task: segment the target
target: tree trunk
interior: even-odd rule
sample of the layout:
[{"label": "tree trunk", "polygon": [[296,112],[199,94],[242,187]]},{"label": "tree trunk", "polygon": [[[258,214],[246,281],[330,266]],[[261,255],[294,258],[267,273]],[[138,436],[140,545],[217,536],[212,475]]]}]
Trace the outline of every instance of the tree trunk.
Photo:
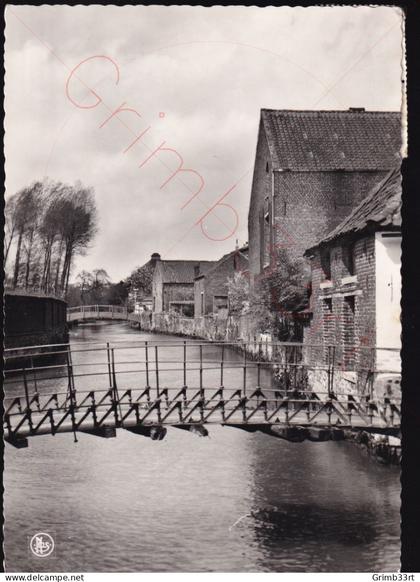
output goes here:
[{"label": "tree trunk", "polygon": [[13,284],[13,288],[16,288],[18,281],[20,266],[20,258],[22,242],[23,234],[23,233],[22,229],[19,233],[18,243],[17,248],[15,261],[14,272]]},{"label": "tree trunk", "polygon": [[58,294],[59,282],[59,276],[63,251],[63,239],[61,239],[58,254],[56,269],[55,280],[54,286],[56,294],[57,292]]},{"label": "tree trunk", "polygon": [[70,267],[69,263],[70,263],[72,251],[69,243],[66,244],[66,245],[64,262],[61,277],[61,292],[64,292],[66,287],[66,281],[68,277],[68,272]]},{"label": "tree trunk", "polygon": [[68,289],[69,281],[71,266],[71,258],[72,260],[71,254],[68,263],[67,273],[65,289],[65,295],[67,295]]},{"label": "tree trunk", "polygon": [[49,282],[51,254],[52,240],[47,240],[47,242],[45,252],[45,258],[42,279],[41,284],[41,288],[45,291],[47,291],[47,287]]},{"label": "tree trunk", "polygon": [[30,234],[30,236],[28,246],[26,265],[25,282],[25,289],[28,289],[29,278],[31,266],[30,262],[31,260],[32,250],[34,235],[34,230],[32,230]]},{"label": "tree trunk", "polygon": [[7,262],[8,256],[12,241],[14,237],[14,231],[15,229],[13,228],[8,241],[6,245],[4,256],[4,270],[5,270]]}]

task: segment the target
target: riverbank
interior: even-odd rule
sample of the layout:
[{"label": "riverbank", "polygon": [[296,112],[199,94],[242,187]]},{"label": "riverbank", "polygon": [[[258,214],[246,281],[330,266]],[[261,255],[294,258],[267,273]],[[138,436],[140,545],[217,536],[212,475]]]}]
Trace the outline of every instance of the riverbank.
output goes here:
[{"label": "riverbank", "polygon": [[372,459],[381,464],[399,466],[401,461],[401,455],[402,451],[401,446],[401,439],[395,437],[380,435],[370,434],[366,432],[359,432],[355,433],[349,432],[346,436],[346,440],[353,443]]}]

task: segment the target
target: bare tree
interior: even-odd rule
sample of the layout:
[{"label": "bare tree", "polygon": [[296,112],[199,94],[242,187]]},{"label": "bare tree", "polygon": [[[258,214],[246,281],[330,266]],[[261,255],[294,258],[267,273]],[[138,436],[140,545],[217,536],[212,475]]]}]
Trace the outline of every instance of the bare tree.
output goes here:
[{"label": "bare tree", "polygon": [[62,237],[64,245],[64,261],[61,274],[60,288],[62,292],[67,293],[72,261],[75,255],[83,253],[97,231],[97,215],[93,189],[83,187],[79,182],[74,186],[68,187],[63,197],[63,212],[65,216],[65,221],[60,222],[60,233]]},{"label": "bare tree", "polygon": [[33,218],[37,214],[39,206],[39,193],[42,186],[40,182],[36,182],[27,188],[25,188],[19,192],[16,200],[15,221],[16,221],[15,228],[18,237],[15,260],[13,280],[13,287],[16,288],[19,277],[21,265],[21,261],[22,245],[24,238],[32,228]]},{"label": "bare tree", "polygon": [[[44,261],[41,282],[41,286],[44,291],[48,291],[51,285],[51,265],[54,245],[60,234],[60,224],[65,221],[64,200],[66,190],[66,186],[60,182],[48,182],[43,193],[43,206],[44,210],[39,230],[44,252]],[[58,254],[56,267],[60,268],[61,256]],[[57,272],[55,277],[58,279]],[[55,290],[58,291],[58,285]]]},{"label": "bare tree", "polygon": [[17,220],[17,214],[18,200],[20,193],[17,193],[7,200],[5,206],[5,224],[4,243],[5,241],[4,250],[4,269],[6,269],[7,261],[11,245],[14,238],[16,234]]},{"label": "bare tree", "polygon": [[85,303],[85,298],[88,297],[88,302],[93,303],[107,301],[106,295],[108,294],[108,291],[112,285],[108,273],[103,269],[94,269],[91,273],[84,270],[80,272],[76,278],[77,285],[80,291],[80,297],[84,305]]},{"label": "bare tree", "polygon": [[9,199],[6,206],[6,225],[4,265],[6,264],[12,245],[17,245],[11,283],[13,287],[22,286],[26,288],[36,283],[45,293],[54,289],[56,293],[67,293],[72,262],[75,255],[84,253],[97,230],[97,215],[93,189],[85,187],[81,184],[69,185],[47,179],[41,182],[35,182],[30,186],[22,190]]},{"label": "bare tree", "polygon": [[77,275],[76,280],[77,284],[80,289],[80,296],[83,304],[85,303],[84,298],[86,293],[91,290],[93,283],[93,276],[90,272],[83,270]]}]

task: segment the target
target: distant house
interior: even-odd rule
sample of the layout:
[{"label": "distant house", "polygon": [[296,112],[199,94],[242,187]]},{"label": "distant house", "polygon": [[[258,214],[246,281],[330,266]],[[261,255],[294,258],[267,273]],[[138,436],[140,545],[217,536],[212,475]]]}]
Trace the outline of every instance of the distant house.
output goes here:
[{"label": "distant house", "polygon": [[158,259],[154,270],[152,286],[153,310],[156,313],[174,311],[182,315],[194,317],[194,278],[201,273],[205,273],[216,262],[212,261],[176,260],[162,260]]},{"label": "distant house", "polygon": [[401,130],[400,112],[368,112],[362,108],[353,108],[349,110],[335,111],[261,110],[259,130],[249,213],[249,256],[251,281],[271,267],[276,263],[276,249],[285,249],[293,256],[301,258],[305,250],[313,245],[342,222],[375,185],[400,162]]},{"label": "distant house", "polygon": [[304,341],[311,349],[307,351],[312,360],[320,363],[328,359],[328,346],[335,346],[335,364],[344,371],[379,369],[391,371],[399,371],[399,353],[388,348],[401,349],[400,303],[401,295],[400,255],[401,233],[401,180],[399,170],[395,169],[388,174],[349,215],[346,219],[304,254],[310,259],[312,270],[312,292],[310,300],[311,319],[305,330]]},{"label": "distant house", "polygon": [[223,256],[220,260],[216,262],[206,271],[201,273],[195,278],[194,287],[195,317],[199,317],[210,314],[215,314],[223,316],[227,315],[229,310],[228,299],[228,278],[233,277],[235,273],[242,272],[248,273],[248,247],[247,245]]}]

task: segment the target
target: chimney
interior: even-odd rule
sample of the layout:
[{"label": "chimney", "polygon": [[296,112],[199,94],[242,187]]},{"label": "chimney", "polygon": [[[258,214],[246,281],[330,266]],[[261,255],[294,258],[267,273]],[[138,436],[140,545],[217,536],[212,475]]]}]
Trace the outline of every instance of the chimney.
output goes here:
[{"label": "chimney", "polygon": [[155,267],[156,263],[161,260],[161,257],[159,253],[153,253],[151,256],[150,262],[153,267]]},{"label": "chimney", "polygon": [[198,264],[194,266],[194,277],[198,277],[200,274],[200,265]]},{"label": "chimney", "polygon": [[365,112],[365,108],[363,107],[351,107],[350,106],[349,111],[354,112]]}]

